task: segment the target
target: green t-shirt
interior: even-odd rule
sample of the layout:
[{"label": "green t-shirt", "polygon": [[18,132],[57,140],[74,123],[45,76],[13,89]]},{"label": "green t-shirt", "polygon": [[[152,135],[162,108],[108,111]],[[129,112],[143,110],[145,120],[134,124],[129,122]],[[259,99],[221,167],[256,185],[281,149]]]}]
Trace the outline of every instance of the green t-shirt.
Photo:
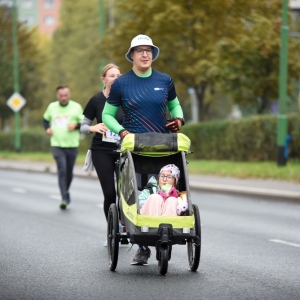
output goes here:
[{"label": "green t-shirt", "polygon": [[52,135],[50,139],[50,143],[52,147],[70,148],[74,148],[79,146],[80,131],[76,129],[72,131],[68,131],[68,124],[74,124],[81,123],[83,119],[83,110],[80,104],[72,100],[69,100],[69,103],[65,106],[60,105],[59,101],[54,102],[50,103],[43,116],[45,120],[50,121],[50,126],[52,130]]}]

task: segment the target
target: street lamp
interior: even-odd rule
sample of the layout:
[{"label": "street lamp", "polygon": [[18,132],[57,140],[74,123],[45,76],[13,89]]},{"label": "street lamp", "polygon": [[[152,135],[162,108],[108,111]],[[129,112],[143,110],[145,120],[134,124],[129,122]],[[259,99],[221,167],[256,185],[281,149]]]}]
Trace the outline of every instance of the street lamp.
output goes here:
[{"label": "street lamp", "polygon": [[282,15],[281,38],[280,56],[279,79],[279,108],[277,124],[277,141],[278,151],[277,162],[278,166],[285,166],[286,160],[284,153],[284,146],[287,133],[287,122],[286,109],[287,87],[288,61],[288,37],[289,33],[288,20],[288,0],[283,0],[282,7]]}]

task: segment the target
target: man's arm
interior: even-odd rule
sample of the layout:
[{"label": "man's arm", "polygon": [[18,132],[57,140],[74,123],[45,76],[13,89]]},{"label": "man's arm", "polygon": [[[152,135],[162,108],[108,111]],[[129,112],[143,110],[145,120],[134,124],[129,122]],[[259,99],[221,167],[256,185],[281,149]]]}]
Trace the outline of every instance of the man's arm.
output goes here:
[{"label": "man's arm", "polygon": [[105,125],[113,132],[117,134],[122,130],[124,130],[124,129],[118,122],[115,117],[118,110],[118,107],[112,105],[106,102],[102,114],[102,120]]},{"label": "man's arm", "polygon": [[177,100],[177,96],[174,100],[168,102],[168,108],[170,112],[172,118],[168,120],[168,122],[166,125],[167,129],[168,129],[172,132],[177,133],[180,129],[185,123],[185,121],[183,117],[183,112],[180,104],[178,98]]},{"label": "man's arm", "polygon": [[77,103],[77,110],[78,108],[77,115],[77,123],[73,123],[68,125],[68,130],[71,131],[76,130],[80,130],[81,125],[83,118],[83,110],[80,104]]},{"label": "man's arm", "polygon": [[48,121],[44,118],[43,121],[43,127],[45,128],[46,132],[47,135],[51,136],[52,134],[52,130],[50,126],[50,122]]},{"label": "man's arm", "polygon": [[50,122],[45,119],[43,119],[43,126],[46,131],[48,128],[50,128]]},{"label": "man's arm", "polygon": [[183,112],[181,106],[177,97],[174,100],[170,101],[168,101],[168,107],[171,117],[176,118],[183,118]]}]

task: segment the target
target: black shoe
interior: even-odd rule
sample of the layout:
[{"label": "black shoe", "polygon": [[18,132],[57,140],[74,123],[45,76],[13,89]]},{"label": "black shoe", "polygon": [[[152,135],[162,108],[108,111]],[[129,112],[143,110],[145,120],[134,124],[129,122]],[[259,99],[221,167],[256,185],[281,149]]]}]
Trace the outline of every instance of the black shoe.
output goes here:
[{"label": "black shoe", "polygon": [[144,266],[148,265],[148,260],[151,254],[150,248],[142,247],[138,249],[136,254],[131,264],[134,265],[144,265]]},{"label": "black shoe", "polygon": [[67,202],[63,200],[60,205],[60,209],[65,210],[67,207]]}]

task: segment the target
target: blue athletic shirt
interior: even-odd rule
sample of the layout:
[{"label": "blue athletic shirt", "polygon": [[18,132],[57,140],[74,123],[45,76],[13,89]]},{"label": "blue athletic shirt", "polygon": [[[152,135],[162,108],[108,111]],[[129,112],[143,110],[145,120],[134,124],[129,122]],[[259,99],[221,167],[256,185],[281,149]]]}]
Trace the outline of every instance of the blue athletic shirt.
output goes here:
[{"label": "blue athletic shirt", "polygon": [[[132,69],[115,80],[111,88],[110,93],[103,111],[102,118],[107,127],[112,131],[117,133],[124,128],[133,133],[155,132],[168,133],[169,131],[165,126],[167,122],[166,109],[168,108],[172,117],[183,117],[183,112],[178,100],[172,78],[168,75],[152,69],[149,73],[144,75],[136,75]],[[120,105],[124,113],[124,117],[122,126],[116,123],[114,117],[114,113]]]}]

